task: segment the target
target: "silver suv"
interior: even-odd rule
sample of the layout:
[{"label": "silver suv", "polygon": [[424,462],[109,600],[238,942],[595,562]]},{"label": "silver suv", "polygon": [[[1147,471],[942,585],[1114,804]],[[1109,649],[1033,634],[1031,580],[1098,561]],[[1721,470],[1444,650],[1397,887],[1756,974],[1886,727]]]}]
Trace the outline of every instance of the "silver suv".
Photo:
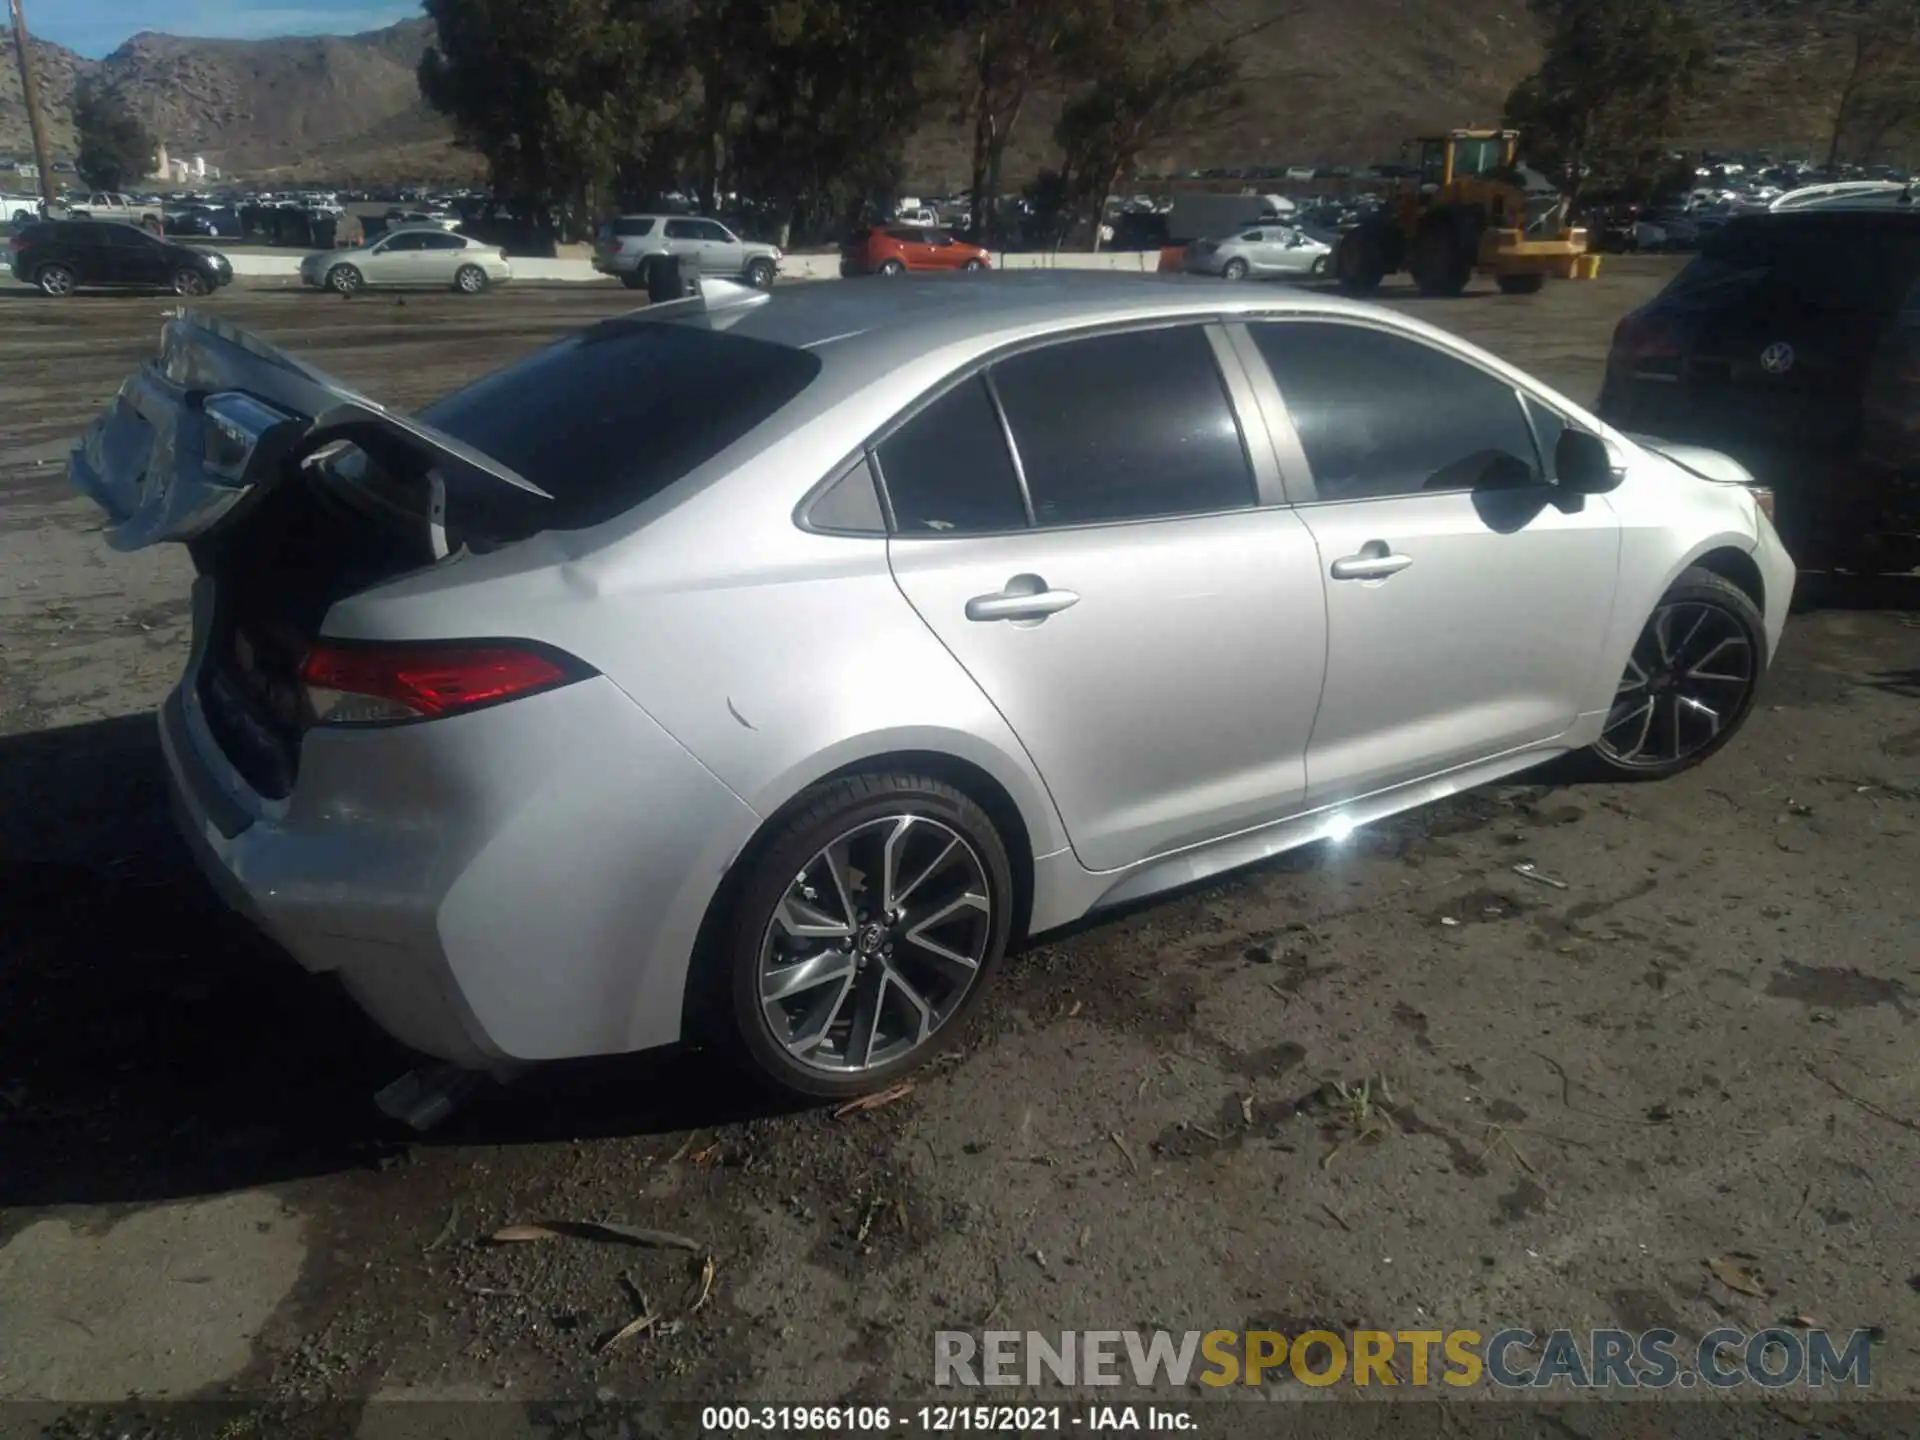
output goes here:
[{"label": "silver suv", "polygon": [[682,215],[621,215],[601,225],[592,262],[596,270],[619,278],[630,289],[647,288],[650,265],[659,257],[669,255],[692,258],[701,274],[725,278],[738,277],[761,291],[772,288],[783,252],[776,246],[742,240],[714,219]]}]

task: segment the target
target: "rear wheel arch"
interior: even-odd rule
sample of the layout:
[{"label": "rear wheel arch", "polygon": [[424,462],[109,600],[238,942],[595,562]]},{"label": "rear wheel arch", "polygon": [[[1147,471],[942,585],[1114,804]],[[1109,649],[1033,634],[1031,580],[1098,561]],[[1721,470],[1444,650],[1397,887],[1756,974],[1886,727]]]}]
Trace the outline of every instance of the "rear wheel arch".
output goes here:
[{"label": "rear wheel arch", "polygon": [[723,945],[741,891],[754,875],[755,867],[796,815],[814,803],[821,787],[855,777],[920,776],[952,788],[981,809],[994,826],[1006,851],[1014,890],[1007,945],[1010,950],[1026,936],[1035,889],[1034,848],[1025,815],[1007,787],[979,764],[945,752],[903,749],[863,757],[805,781],[788,800],[763,818],[751,837],[730,862],[708,902],[695,939],[682,1006],[682,1034],[692,1038],[711,1038],[725,1021]]}]

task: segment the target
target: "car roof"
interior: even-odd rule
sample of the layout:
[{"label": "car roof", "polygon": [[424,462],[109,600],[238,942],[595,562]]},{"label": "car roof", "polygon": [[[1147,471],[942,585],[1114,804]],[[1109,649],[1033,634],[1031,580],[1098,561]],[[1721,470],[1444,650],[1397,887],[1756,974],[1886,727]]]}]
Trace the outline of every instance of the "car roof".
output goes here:
[{"label": "car roof", "polygon": [[[911,278],[879,283],[820,284],[779,290],[760,303],[734,311],[707,312],[706,322],[742,337],[819,351],[832,368],[881,372],[945,346],[988,348],[1035,334],[1139,321],[1220,318],[1279,311],[1330,316],[1377,317],[1383,312],[1363,303],[1293,287],[1265,290],[1228,286],[1212,278],[1180,275],[1030,271],[983,276]],[[1395,325],[1423,331],[1429,328],[1408,316],[1392,315]]]},{"label": "car roof", "polygon": [[405,233],[444,234],[454,233],[435,223],[412,222],[405,224],[388,227],[372,238],[376,241]]}]

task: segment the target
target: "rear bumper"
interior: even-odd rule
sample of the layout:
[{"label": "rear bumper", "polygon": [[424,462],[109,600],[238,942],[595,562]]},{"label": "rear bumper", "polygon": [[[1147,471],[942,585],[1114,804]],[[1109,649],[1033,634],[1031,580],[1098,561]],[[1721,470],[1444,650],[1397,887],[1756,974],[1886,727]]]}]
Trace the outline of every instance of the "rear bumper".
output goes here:
[{"label": "rear bumper", "polygon": [[609,275],[618,276],[636,273],[643,256],[623,253],[612,254],[596,253],[592,258],[592,266],[598,272]]},{"label": "rear bumper", "polygon": [[[758,823],[750,810],[607,680],[599,678],[459,718],[381,730],[310,732],[302,749],[299,783],[287,802],[265,802],[225,762],[198,708],[196,677],[203,658],[197,646],[185,677],[161,712],[161,739],[178,826],[216,891],[311,971],[333,973],[378,1026],[414,1050],[467,1067],[617,1053],[679,1040],[693,938],[726,865]],[[211,605],[204,580],[196,592],[196,612]]]}]

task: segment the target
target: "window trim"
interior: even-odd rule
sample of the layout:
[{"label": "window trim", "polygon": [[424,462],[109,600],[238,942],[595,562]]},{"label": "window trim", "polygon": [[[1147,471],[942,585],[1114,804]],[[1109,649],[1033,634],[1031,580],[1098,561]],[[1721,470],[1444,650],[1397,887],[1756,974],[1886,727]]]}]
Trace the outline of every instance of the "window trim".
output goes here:
[{"label": "window trim", "polygon": [[[1213,337],[1240,317],[1212,311],[1184,315],[1147,317],[1095,322],[1002,344],[962,365],[910,402],[870,435],[864,444],[874,468],[893,539],[947,543],[976,539],[1169,523],[1286,508],[1292,504],[1282,488],[1278,471],[1261,465],[1262,447],[1255,444],[1249,427],[1263,416],[1241,409],[1248,392],[1235,387],[1232,377],[1237,372],[1251,386],[1242,355]],[[1103,336],[1174,328],[1199,328],[1208,339],[1254,484],[1253,504],[1170,515],[1005,529],[942,533],[903,533],[899,528],[879,447],[926,409],[969,380],[985,375],[994,365],[1018,355]],[[1031,515],[1023,463],[1002,415],[1002,435]],[[989,378],[988,390],[997,411],[1001,410],[998,394]]]},{"label": "window trim", "polygon": [[[881,479],[877,458],[863,445],[846,457],[810,488],[795,505],[792,516],[796,528],[807,534],[828,538],[887,542],[895,532],[896,526],[890,498]],[[819,524],[812,519],[813,507],[862,465],[867,469],[881,514],[883,527],[880,531],[850,530]]]},{"label": "window trim", "polygon": [[1295,488],[1292,475],[1303,476],[1295,506],[1349,505],[1429,498],[1438,495],[1471,495],[1472,489],[1408,492],[1401,494],[1323,498],[1281,387],[1253,337],[1251,325],[1270,323],[1319,323],[1376,331],[1419,346],[1476,371],[1509,390],[1519,410],[1542,474],[1541,488],[1558,490],[1549,459],[1542,454],[1538,434],[1525,407],[1528,399],[1559,416],[1569,429],[1589,429],[1575,422],[1559,405],[1548,402],[1531,387],[1522,386],[1473,356],[1417,332],[1369,316],[1297,311],[1247,312],[1237,318],[1246,339],[1242,362],[1265,379],[1284,419],[1284,433],[1275,430],[1276,447],[1291,452],[1282,459],[1290,494]]}]

